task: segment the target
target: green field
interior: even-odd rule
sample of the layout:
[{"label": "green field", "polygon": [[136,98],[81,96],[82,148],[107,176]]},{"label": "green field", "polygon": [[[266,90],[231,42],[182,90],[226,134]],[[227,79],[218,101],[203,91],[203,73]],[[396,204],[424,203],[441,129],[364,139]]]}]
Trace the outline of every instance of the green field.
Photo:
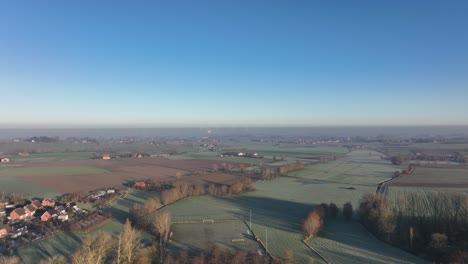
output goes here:
[{"label": "green field", "polygon": [[[252,209],[252,229],[264,242],[268,231],[268,243],[270,252],[276,257],[284,258],[286,250],[294,250],[296,263],[309,263],[311,257],[320,261],[319,257],[300,240],[304,238],[301,228],[302,221],[313,207],[322,202],[334,202],[340,207],[346,202],[351,201],[355,209],[364,194],[375,191],[375,186],[356,186],[355,190],[341,189],[342,184],[326,183],[316,184],[304,182],[300,179],[288,177],[283,177],[270,181],[257,182],[255,191],[238,196],[216,198],[207,196],[193,197],[179,201],[166,207],[173,215],[173,219],[183,220],[192,219],[221,219],[231,217],[248,220],[250,211]],[[375,251],[382,255],[382,259],[389,259],[396,258],[400,262],[411,261],[416,258],[376,239],[369,233],[360,231],[353,234],[343,233],[339,229],[335,231],[335,224],[326,227],[326,232],[336,232],[335,236],[325,238],[341,246],[328,249],[329,254],[341,255],[343,248],[352,248],[354,244],[350,237],[365,241],[372,241],[372,246],[366,251],[370,259],[377,257]],[[356,252],[348,251],[349,256],[359,260],[366,256],[364,249]],[[346,224],[341,218],[336,222]],[[344,260],[335,263],[348,263]],[[205,242],[198,242],[200,246]],[[359,225],[353,221],[353,225]]]},{"label": "green field", "polygon": [[[255,252],[262,251],[260,244],[254,240],[252,236],[249,233],[248,228],[243,221],[238,221],[236,222],[210,223],[180,224],[173,224],[171,227],[171,231],[173,235],[171,239],[172,240],[171,247],[175,250],[196,250],[209,248],[216,244],[221,247],[222,250],[227,250],[236,251],[240,250],[246,252],[251,251]],[[233,239],[244,239],[244,241],[233,242]]]},{"label": "green field", "polygon": [[229,162],[235,162],[249,164],[254,165],[258,165],[263,162],[270,162],[270,160],[260,159],[255,158],[237,157],[220,157],[218,152],[199,152],[197,153],[193,153],[181,155],[174,155],[169,157],[169,159],[176,159],[180,160],[189,159],[200,159],[213,160]]},{"label": "green field", "polygon": [[350,263],[348,264],[373,263],[379,264],[388,263],[426,263],[425,261],[415,256],[394,247],[385,244],[370,234],[363,226],[356,222],[352,221],[335,220],[328,222],[324,231],[319,236],[309,240],[308,244],[311,246],[327,259],[331,263]]},{"label": "green field", "polygon": [[355,151],[350,153],[344,158],[332,162],[310,165],[299,171],[289,173],[289,175],[300,178],[321,180],[346,184],[375,185],[381,181],[391,178],[394,172],[401,169],[403,167],[393,165],[387,160],[381,159],[382,154],[374,151]]},{"label": "green field", "polygon": [[[403,216],[420,217],[424,217],[432,214],[434,206],[439,206],[441,211],[447,208],[452,208],[450,199],[444,197],[445,194],[455,193],[465,194],[468,200],[468,189],[464,188],[454,189],[423,188],[391,186],[387,188],[386,197],[387,201],[399,212],[403,213]],[[438,197],[441,198],[434,201],[430,198],[434,199]],[[446,212],[451,215],[456,212]]]},{"label": "green field", "polygon": [[108,170],[94,167],[82,166],[78,167],[0,167],[0,177],[32,176],[64,176],[69,175],[92,174],[98,174],[110,172]]}]

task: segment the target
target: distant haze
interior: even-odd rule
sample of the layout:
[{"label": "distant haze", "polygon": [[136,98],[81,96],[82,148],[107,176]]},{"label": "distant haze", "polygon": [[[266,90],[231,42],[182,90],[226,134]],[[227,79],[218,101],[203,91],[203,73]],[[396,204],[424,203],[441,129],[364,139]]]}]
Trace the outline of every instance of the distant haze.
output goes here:
[{"label": "distant haze", "polygon": [[109,128],[105,129],[101,128],[77,129],[0,129],[0,139],[7,140],[5,139],[25,138],[35,136],[57,136],[62,138],[73,137],[109,138],[128,137],[144,138],[159,137],[188,137],[242,135],[260,135],[299,136],[352,136],[373,137],[381,135],[386,136],[406,137],[441,136],[458,136],[468,135],[468,126],[447,126],[429,127],[424,127],[291,127],[287,128],[283,127],[246,128],[248,127],[228,128],[128,128]]}]

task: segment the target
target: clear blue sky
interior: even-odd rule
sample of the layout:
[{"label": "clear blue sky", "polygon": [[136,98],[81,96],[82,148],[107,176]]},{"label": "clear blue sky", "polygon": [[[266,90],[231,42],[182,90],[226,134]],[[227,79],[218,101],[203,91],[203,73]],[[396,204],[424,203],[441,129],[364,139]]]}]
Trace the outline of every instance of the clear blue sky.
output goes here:
[{"label": "clear blue sky", "polygon": [[468,1],[374,1],[284,1],[221,0],[211,1],[15,1],[0,1],[0,100],[1,110],[0,127],[78,127],[115,126],[119,127],[238,126],[408,125],[468,125]]}]

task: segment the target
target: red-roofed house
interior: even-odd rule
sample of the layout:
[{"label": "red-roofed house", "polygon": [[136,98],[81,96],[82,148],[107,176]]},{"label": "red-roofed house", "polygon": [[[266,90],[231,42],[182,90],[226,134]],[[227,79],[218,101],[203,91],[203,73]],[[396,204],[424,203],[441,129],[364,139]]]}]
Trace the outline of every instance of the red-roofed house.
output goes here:
[{"label": "red-roofed house", "polygon": [[28,216],[28,217],[32,217],[34,214],[36,210],[34,206],[30,205],[25,206],[23,207]]},{"label": "red-roofed house", "polygon": [[28,216],[28,215],[24,208],[18,208],[14,210],[10,213],[10,219],[13,220],[23,220],[27,218]]},{"label": "red-roofed house", "polygon": [[138,181],[140,182],[135,182],[133,186],[135,188],[143,189],[146,188],[146,183],[143,181]]}]

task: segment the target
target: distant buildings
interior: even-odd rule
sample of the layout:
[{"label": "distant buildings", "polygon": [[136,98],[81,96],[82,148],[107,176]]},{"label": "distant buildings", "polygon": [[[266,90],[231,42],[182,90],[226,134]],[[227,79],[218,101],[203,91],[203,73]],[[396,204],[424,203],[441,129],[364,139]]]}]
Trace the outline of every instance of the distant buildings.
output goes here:
[{"label": "distant buildings", "polygon": [[103,154],[105,155],[102,155],[102,159],[105,160],[110,160],[111,158],[111,156],[107,154]]},{"label": "distant buildings", "polygon": [[139,189],[143,189],[147,187],[147,184],[143,181],[138,181],[140,182],[135,182],[133,186],[135,188]]},{"label": "distant buildings", "polygon": [[0,161],[2,163],[9,163],[10,161],[10,159],[8,158],[1,158]]}]

